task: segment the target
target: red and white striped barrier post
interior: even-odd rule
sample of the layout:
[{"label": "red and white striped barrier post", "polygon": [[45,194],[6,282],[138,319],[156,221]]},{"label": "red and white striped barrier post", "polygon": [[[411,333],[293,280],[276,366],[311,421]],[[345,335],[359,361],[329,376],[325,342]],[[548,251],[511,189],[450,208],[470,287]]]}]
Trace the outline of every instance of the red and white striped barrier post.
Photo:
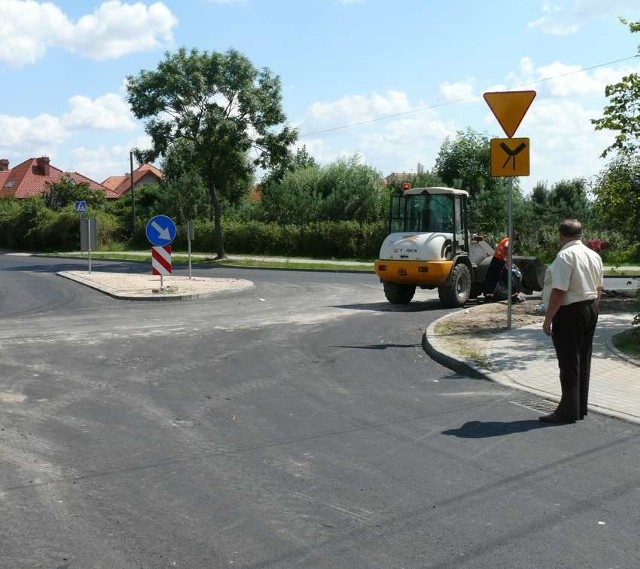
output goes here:
[{"label": "red and white striped barrier post", "polygon": [[170,245],[164,246],[152,246],[152,275],[160,275],[160,287],[163,288],[163,275],[170,275],[172,272],[171,249]]}]

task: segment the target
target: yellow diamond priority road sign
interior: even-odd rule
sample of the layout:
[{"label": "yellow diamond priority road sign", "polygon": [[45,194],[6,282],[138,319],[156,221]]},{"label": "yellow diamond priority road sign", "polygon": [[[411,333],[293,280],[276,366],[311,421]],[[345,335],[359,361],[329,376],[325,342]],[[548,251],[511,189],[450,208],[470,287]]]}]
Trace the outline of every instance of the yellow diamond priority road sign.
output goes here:
[{"label": "yellow diamond priority road sign", "polygon": [[511,138],[515,133],[536,95],[536,91],[529,91],[491,92],[484,93],[483,97],[487,103],[508,137]]},{"label": "yellow diamond priority road sign", "polygon": [[529,176],[530,172],[530,143],[529,138],[505,138],[501,139],[490,139],[490,146],[491,175],[495,177],[504,177]]}]

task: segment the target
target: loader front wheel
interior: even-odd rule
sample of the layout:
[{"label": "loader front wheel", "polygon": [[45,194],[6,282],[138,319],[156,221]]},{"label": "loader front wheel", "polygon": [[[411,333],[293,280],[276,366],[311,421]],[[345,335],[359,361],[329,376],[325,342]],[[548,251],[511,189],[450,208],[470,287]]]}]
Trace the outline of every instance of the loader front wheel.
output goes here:
[{"label": "loader front wheel", "polygon": [[384,282],[383,287],[385,295],[388,301],[393,304],[408,304],[412,299],[415,293],[416,287],[415,285],[400,284],[388,282]]},{"label": "loader front wheel", "polygon": [[452,270],[448,285],[438,287],[439,298],[442,305],[447,308],[454,308],[461,307],[466,303],[470,296],[472,286],[470,273],[468,268],[464,263],[459,263]]}]

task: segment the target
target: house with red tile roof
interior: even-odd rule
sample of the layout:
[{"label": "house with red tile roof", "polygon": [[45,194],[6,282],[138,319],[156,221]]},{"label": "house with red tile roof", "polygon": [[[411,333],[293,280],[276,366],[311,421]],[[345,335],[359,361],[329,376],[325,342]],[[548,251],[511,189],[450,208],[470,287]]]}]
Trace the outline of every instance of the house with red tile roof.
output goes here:
[{"label": "house with red tile roof", "polygon": [[107,187],[76,172],[65,172],[50,164],[49,157],[44,156],[37,158],[30,158],[14,167],[9,168],[9,160],[0,158],[0,198],[16,198],[21,199],[39,196],[50,191],[48,184],[55,183],[66,177],[70,178],[78,183],[86,183],[92,190],[104,192],[106,199],[117,199],[120,195]]},{"label": "house with red tile roof", "polygon": [[[161,181],[164,176],[163,172],[151,164],[145,163],[133,171],[133,183],[134,191],[138,187],[153,183],[157,183]],[[122,176],[111,176],[102,182],[102,185],[117,194],[118,198],[131,190],[131,174],[127,174]]]}]

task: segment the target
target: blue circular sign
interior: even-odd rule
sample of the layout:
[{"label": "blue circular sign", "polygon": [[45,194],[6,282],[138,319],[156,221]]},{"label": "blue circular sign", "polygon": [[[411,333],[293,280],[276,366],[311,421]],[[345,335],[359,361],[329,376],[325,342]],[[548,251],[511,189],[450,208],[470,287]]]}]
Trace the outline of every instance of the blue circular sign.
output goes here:
[{"label": "blue circular sign", "polygon": [[168,245],[172,243],[176,235],[176,227],[174,222],[170,217],[163,215],[157,215],[150,219],[146,227],[146,234],[147,238],[152,245],[159,246]]}]

